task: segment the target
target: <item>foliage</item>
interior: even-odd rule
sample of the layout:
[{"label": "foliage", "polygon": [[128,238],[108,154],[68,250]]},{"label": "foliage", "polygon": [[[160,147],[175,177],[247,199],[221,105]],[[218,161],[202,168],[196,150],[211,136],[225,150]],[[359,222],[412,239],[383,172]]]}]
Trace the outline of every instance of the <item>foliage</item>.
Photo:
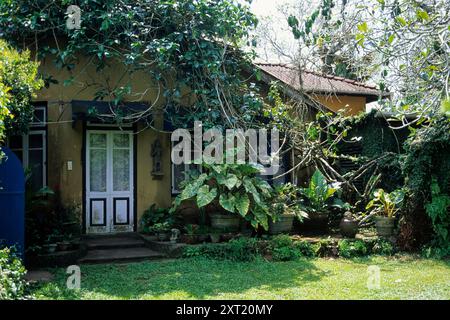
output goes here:
[{"label": "foliage", "polygon": [[33,108],[30,102],[35,95],[35,91],[39,90],[43,85],[42,81],[38,79],[37,74],[38,63],[30,61],[30,53],[27,51],[19,52],[10,47],[5,41],[0,39],[0,74],[0,143],[2,142],[5,134],[5,130],[11,133],[19,133],[26,132],[33,115]]},{"label": "foliage", "polygon": [[248,164],[209,164],[202,162],[202,174],[195,173],[183,184],[181,193],[175,199],[171,212],[173,212],[181,205],[182,201],[193,199],[200,209],[208,205],[215,205],[217,209],[224,210],[230,214],[238,214],[251,223],[255,229],[261,226],[266,230],[268,229],[268,219],[274,215],[269,208],[269,202],[271,195],[272,188],[268,183],[257,176],[259,169],[252,165]]},{"label": "foliage", "polygon": [[183,257],[204,257],[212,259],[226,260],[235,261],[253,261],[258,255],[259,250],[257,244],[257,240],[253,238],[236,238],[238,239],[233,239],[226,243],[218,244],[205,244],[198,246],[193,246],[187,247],[183,253]]},{"label": "foliage", "polygon": [[[39,63],[30,61],[30,51],[18,52],[7,44],[4,40],[0,40],[0,51],[2,54],[0,57],[0,85],[1,91],[0,96],[2,100],[0,120],[4,122],[0,127],[2,131],[5,127],[9,132],[19,134],[23,132],[27,132],[29,123],[32,119],[33,111],[33,107],[30,102],[33,97],[35,97],[35,92],[43,86],[43,82],[37,76]],[[6,112],[5,108],[9,109]]]},{"label": "foliage", "polygon": [[[274,187],[271,201],[272,205],[272,209],[277,215],[286,214],[295,215],[301,222],[307,215],[302,209],[300,202],[301,201],[300,194],[300,189],[296,186],[290,183],[286,183]],[[275,215],[274,220],[275,220],[276,216]]]},{"label": "foliage", "polygon": [[186,232],[186,234],[191,235],[197,234],[199,227],[199,225],[195,224],[189,224],[184,227],[184,228]]},{"label": "foliage", "polygon": [[152,204],[144,213],[140,221],[142,233],[151,233],[155,231],[153,227],[157,224],[168,222],[167,223],[172,226],[175,222],[175,218],[173,214],[169,214],[169,209],[163,208],[157,208],[156,204]]},{"label": "foliage", "polygon": [[437,179],[433,177],[431,188],[431,201],[425,205],[426,212],[431,219],[435,235],[435,246],[442,249],[444,251],[442,255],[450,255],[450,236],[449,232],[450,228],[450,196],[446,194],[441,193]]},{"label": "foliage", "polygon": [[388,241],[384,239],[380,239],[374,243],[371,250],[372,254],[380,255],[384,255],[389,256],[394,254],[395,250],[395,249],[391,242]]},{"label": "foliage", "polygon": [[430,202],[432,198],[431,192],[432,190],[433,177],[437,177],[437,182],[442,192],[448,195],[450,192],[449,186],[450,178],[450,119],[444,116],[440,116],[430,120],[421,127],[416,129],[411,128],[411,135],[404,145],[406,155],[404,161],[403,170],[405,178],[405,183],[408,193],[405,209],[400,226],[399,242],[403,249],[413,250],[421,247],[428,243],[432,239],[433,231],[431,221],[423,205]]},{"label": "foliage", "polygon": [[171,225],[169,222],[165,221],[166,222],[156,223],[150,227],[149,228],[149,232],[154,233],[162,233],[170,231],[171,227]]},{"label": "foliage", "polygon": [[[132,121],[148,117],[154,108],[142,113],[127,113],[122,107],[122,102],[131,96],[143,96],[142,92],[132,86],[133,73],[142,72],[149,91],[157,82],[161,87],[161,95],[164,99],[164,109],[174,108],[178,110],[187,88],[191,90],[193,104],[182,112],[169,113],[176,127],[185,127],[191,125],[193,119],[202,119],[205,126],[227,123],[230,127],[237,121],[250,121],[261,110],[262,102],[254,91],[239,76],[243,70],[252,70],[251,59],[254,55],[252,50],[241,50],[246,44],[250,48],[254,43],[251,32],[258,22],[247,4],[232,0],[183,0],[177,1],[111,0],[105,1],[87,0],[70,3],[64,0],[54,1],[50,3],[30,0],[20,2],[7,0],[0,2],[0,36],[19,44],[33,38],[32,46],[38,50],[39,58],[52,57],[57,67],[66,69],[69,73],[68,79],[60,79],[66,87],[74,85],[76,77],[86,68],[77,59],[82,55],[88,57],[87,62],[99,72],[118,61],[124,62],[123,81],[116,84],[109,82],[91,84],[96,91],[95,98],[112,101],[111,107],[117,123],[125,120]],[[69,4],[77,4],[81,10],[81,29],[66,29],[67,16],[66,11]],[[34,39],[39,39],[39,45],[34,45]]]},{"label": "foliage", "polygon": [[290,261],[295,260],[301,257],[314,257],[314,250],[312,244],[306,241],[293,241],[292,238],[287,235],[279,235],[274,237],[270,241],[268,249],[271,254],[274,261]]},{"label": "foliage", "polygon": [[0,300],[13,299],[19,299],[24,297],[26,288],[26,282],[24,279],[26,272],[21,260],[14,252],[14,249],[6,247],[0,249]]},{"label": "foliage", "polygon": [[390,193],[386,193],[383,189],[379,189],[374,192],[373,199],[367,204],[366,209],[371,209],[372,213],[390,218],[393,218],[400,209],[404,199],[405,194],[404,190],[400,189],[395,190]]},{"label": "foliage", "polygon": [[350,258],[358,256],[362,256],[366,255],[369,251],[365,242],[361,240],[356,240],[352,241],[345,239],[338,242],[339,257],[340,256],[346,258]]},{"label": "foliage", "polygon": [[25,196],[25,216],[26,224],[25,234],[27,249],[29,252],[39,251],[44,243],[48,242],[50,236],[59,232],[62,226],[59,220],[58,214],[55,209],[55,193],[52,189],[45,187],[37,191],[33,192],[31,188],[31,184],[27,183],[27,186]]},{"label": "foliage", "polygon": [[302,195],[306,198],[306,203],[302,204],[304,209],[307,213],[327,213],[331,206],[342,208],[345,207],[344,203],[339,199],[335,197],[335,196],[340,189],[340,183],[335,183],[329,184],[326,179],[324,175],[319,171],[321,170],[316,170],[313,175],[311,179],[307,188],[303,188],[300,190]]}]

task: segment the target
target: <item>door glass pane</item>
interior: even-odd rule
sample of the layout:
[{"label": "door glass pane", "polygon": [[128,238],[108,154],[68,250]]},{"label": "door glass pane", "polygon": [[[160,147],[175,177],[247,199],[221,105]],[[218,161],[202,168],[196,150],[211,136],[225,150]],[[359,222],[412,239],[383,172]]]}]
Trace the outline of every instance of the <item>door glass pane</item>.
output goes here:
[{"label": "door glass pane", "polygon": [[29,148],[42,148],[43,146],[43,134],[30,134],[29,137]]},{"label": "door glass pane", "polygon": [[94,134],[90,134],[90,147],[97,148],[106,148],[107,139],[106,138],[106,134],[96,134],[92,133]]},{"label": "door glass pane", "polygon": [[114,147],[123,148],[129,148],[129,134],[114,134],[113,139],[113,141]]},{"label": "door glass pane", "polygon": [[130,191],[130,149],[113,149],[113,191]]},{"label": "door glass pane", "polygon": [[106,149],[91,149],[90,152],[89,164],[90,166],[90,190],[97,192],[106,192],[106,171],[107,161],[106,163],[107,156]]},{"label": "door glass pane", "polygon": [[30,150],[29,153],[29,166],[28,166],[31,172],[30,182],[32,190],[36,191],[43,187],[43,151],[41,150]]}]

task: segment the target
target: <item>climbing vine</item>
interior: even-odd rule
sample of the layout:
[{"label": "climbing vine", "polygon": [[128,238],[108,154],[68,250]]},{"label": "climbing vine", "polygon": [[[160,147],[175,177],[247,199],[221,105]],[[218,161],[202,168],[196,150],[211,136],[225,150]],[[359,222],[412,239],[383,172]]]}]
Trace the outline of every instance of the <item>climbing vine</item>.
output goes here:
[{"label": "climbing vine", "polygon": [[[67,86],[72,85],[76,80],[79,59],[82,54],[100,71],[116,61],[123,63],[127,67],[123,77],[130,80],[125,84],[108,86],[96,84],[96,99],[111,101],[113,114],[116,121],[136,121],[149,116],[157,105],[154,100],[146,111],[132,114],[123,112],[122,104],[127,96],[139,101],[146,92],[138,92],[131,82],[131,75],[138,71],[145,72],[147,78],[141,80],[150,83],[157,83],[160,87],[158,95],[165,100],[164,107],[176,114],[183,98],[190,97],[187,111],[174,120],[176,126],[185,126],[194,118],[203,120],[205,126],[226,123],[230,126],[240,123],[250,123],[262,105],[258,96],[240,76],[245,71],[252,73],[251,59],[254,55],[253,49],[243,50],[255,44],[250,32],[258,23],[246,4],[233,0],[156,0],[152,1],[134,0],[115,0],[41,1],[37,0],[19,1],[4,0],[0,2],[0,36],[19,46],[23,44],[37,52],[40,59],[47,57],[52,58],[57,67],[68,70],[71,76],[62,83]],[[68,17],[66,13],[68,5],[77,5],[81,10],[80,28],[67,29],[66,24]],[[57,81],[50,76],[46,76],[47,86]]]}]

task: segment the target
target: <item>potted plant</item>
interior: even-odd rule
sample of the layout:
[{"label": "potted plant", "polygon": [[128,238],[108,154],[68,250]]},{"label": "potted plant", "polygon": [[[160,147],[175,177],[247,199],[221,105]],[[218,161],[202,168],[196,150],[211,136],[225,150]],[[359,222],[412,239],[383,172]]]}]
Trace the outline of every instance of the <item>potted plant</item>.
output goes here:
[{"label": "potted plant", "polygon": [[346,211],[348,212],[345,212],[343,217],[340,222],[339,226],[341,235],[348,238],[355,238],[356,235],[358,231],[358,220],[354,219],[353,215],[350,211]]},{"label": "potted plant", "polygon": [[71,243],[72,235],[70,234],[68,235],[64,235],[63,240],[57,243],[57,250],[60,251],[66,251],[71,247]]},{"label": "potted plant", "polygon": [[152,226],[151,229],[156,235],[158,240],[161,241],[168,241],[170,238],[170,232],[171,226],[169,222],[163,222],[161,223],[157,223]]},{"label": "potted plant", "polygon": [[297,198],[298,188],[290,183],[288,183],[276,187],[273,192],[272,205],[272,211],[276,213],[269,222],[269,233],[272,234],[287,233],[291,231],[294,219],[297,218],[302,221],[304,217],[307,217],[306,213],[299,208]]},{"label": "potted plant", "polygon": [[199,227],[197,224],[189,224],[184,227],[186,233],[183,236],[183,242],[189,244],[195,244],[198,242],[198,238],[197,231]]},{"label": "potted plant", "polygon": [[396,214],[400,209],[400,207],[404,199],[404,190],[400,189],[395,190],[390,193],[385,192],[383,189],[379,189],[374,192],[374,196],[372,200],[367,204],[366,209],[371,210],[371,215],[375,215],[375,225],[377,230],[377,234],[382,237],[389,237],[393,235],[394,227],[394,219]]},{"label": "potted plant", "polygon": [[259,168],[250,164],[208,164],[204,162],[202,164],[202,173],[192,173],[183,185],[181,194],[176,197],[171,212],[174,212],[180,206],[183,201],[194,200],[200,209],[208,205],[208,209],[212,227],[218,229],[228,229],[236,231],[239,229],[239,224],[241,217],[249,221],[255,229],[261,226],[267,230],[269,218],[274,214],[269,209],[269,202],[271,195],[272,188],[268,183],[257,176],[260,172]]},{"label": "potted plant", "polygon": [[308,218],[304,220],[303,224],[305,228],[315,231],[327,231],[328,227],[329,217],[328,219],[329,210],[333,207],[343,208],[348,207],[348,204],[344,204],[340,199],[335,196],[340,189],[340,183],[328,183],[325,177],[320,170],[316,170],[313,175],[307,188],[301,188],[300,192],[303,198],[300,200],[299,205],[307,214]]},{"label": "potted plant", "polygon": [[45,253],[50,254],[55,252],[57,248],[57,244],[55,240],[53,235],[49,235],[45,243],[42,247],[44,249]]}]

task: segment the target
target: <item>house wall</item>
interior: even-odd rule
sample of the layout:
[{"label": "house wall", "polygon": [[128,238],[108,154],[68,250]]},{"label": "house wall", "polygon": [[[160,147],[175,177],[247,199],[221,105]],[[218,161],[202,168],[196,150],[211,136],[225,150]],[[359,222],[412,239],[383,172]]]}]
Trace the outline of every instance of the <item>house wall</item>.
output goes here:
[{"label": "house wall", "polygon": [[366,97],[362,96],[336,95],[314,95],[311,97],[331,110],[335,112],[341,109],[345,109],[345,115],[356,115],[362,112],[365,112],[366,108]]},{"label": "house wall", "polygon": [[[55,68],[50,58],[41,62],[40,72],[45,75],[50,75],[59,82],[41,90],[34,100],[47,102],[47,131],[47,154],[48,186],[60,192],[61,200],[64,205],[77,205],[81,214],[83,205],[83,167],[84,163],[83,136],[83,121],[76,121],[75,126],[73,126],[71,100],[94,100],[95,94],[99,87],[94,85],[90,86],[85,84],[103,83],[126,85],[127,81],[131,81],[133,92],[140,92],[144,94],[137,96],[129,96],[124,100],[133,101],[139,100],[149,103],[155,103],[155,110],[163,101],[162,94],[159,90],[159,84],[152,83],[150,77],[142,72],[130,76],[126,75],[126,69],[119,63],[115,64],[113,69],[109,68],[100,73],[86,60],[81,59],[72,73]],[[136,181],[137,207],[138,223],[143,213],[151,204],[155,203],[159,206],[168,207],[171,203],[170,134],[146,128],[139,124],[136,131],[136,148],[135,152],[137,168]],[[159,180],[154,180],[151,174],[152,166],[151,145],[158,137],[162,145],[162,161],[164,176]],[[162,115],[156,115],[155,127],[162,128]],[[70,85],[65,86],[63,81],[74,75],[74,82]],[[72,170],[68,171],[68,161],[72,161]]]}]

